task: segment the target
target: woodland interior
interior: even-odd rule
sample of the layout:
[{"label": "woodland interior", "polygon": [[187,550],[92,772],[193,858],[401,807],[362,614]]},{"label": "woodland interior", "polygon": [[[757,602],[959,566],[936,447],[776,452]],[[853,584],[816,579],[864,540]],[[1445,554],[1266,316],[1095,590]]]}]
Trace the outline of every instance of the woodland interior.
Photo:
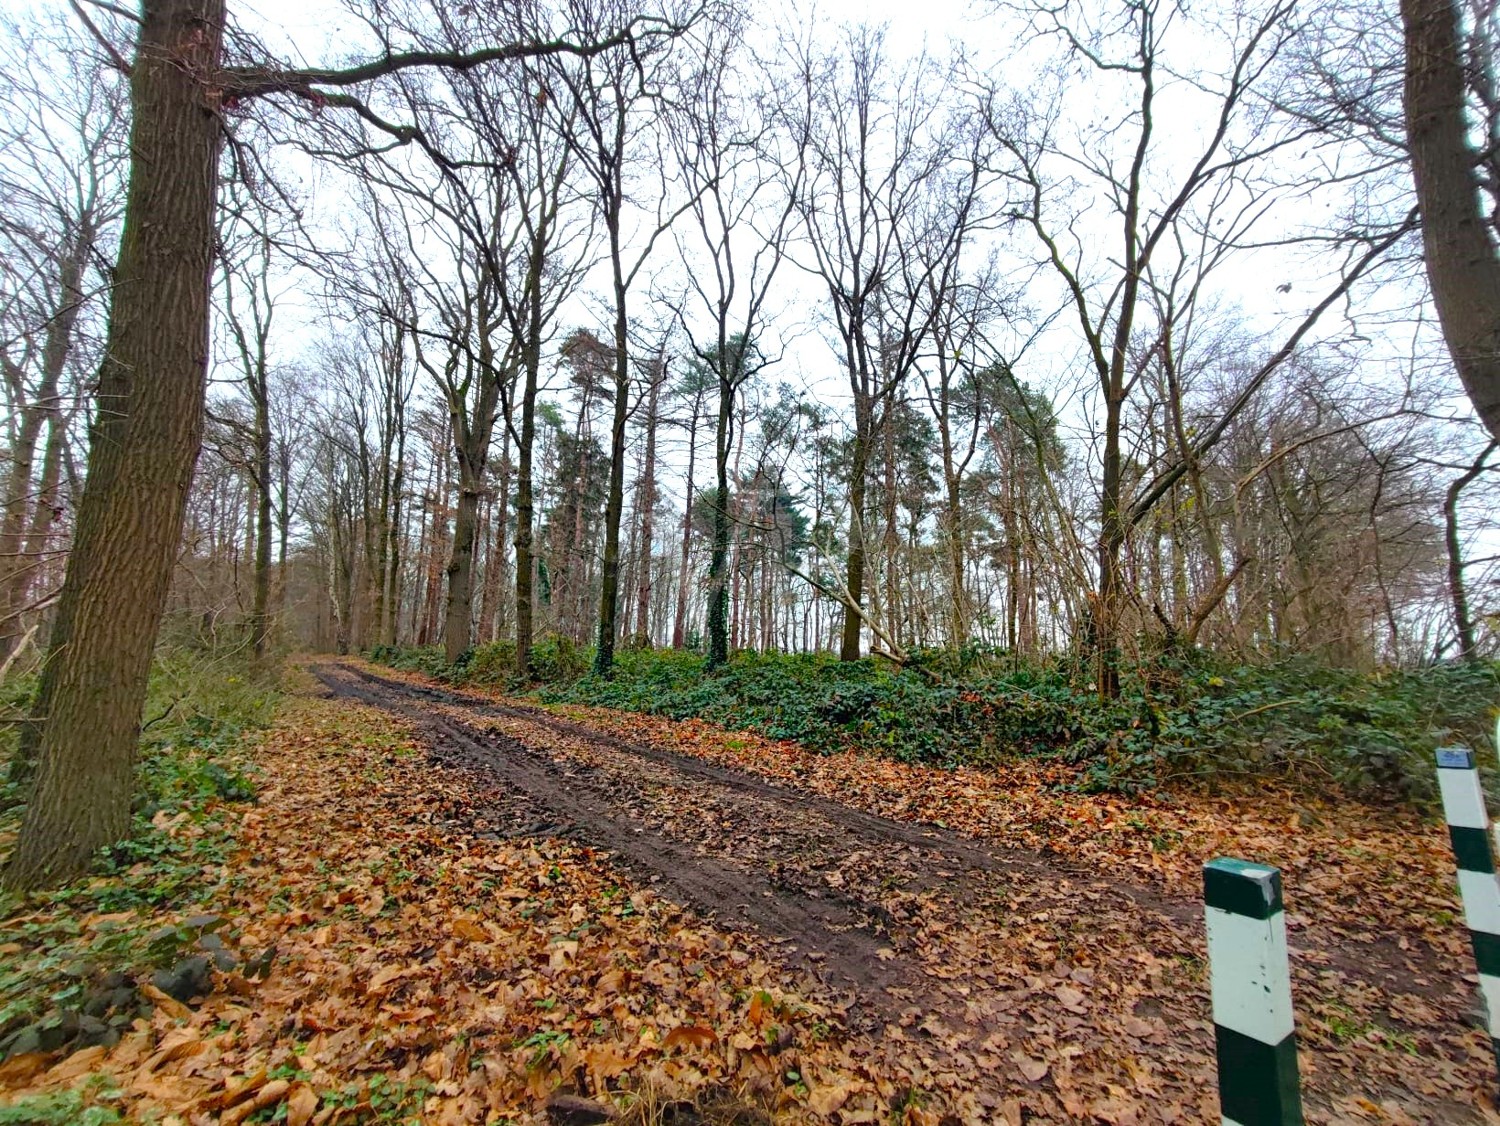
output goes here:
[{"label": "woodland interior", "polygon": [[[1492,1121],[1475,1077],[1481,1036],[1456,983],[1474,968],[1443,928],[1461,916],[1440,834],[1437,747],[1470,747],[1491,781],[1500,690],[1500,7],[1492,1],[1082,0],[886,5],[604,0],[138,0],[17,1],[0,18],[0,903],[13,970],[0,966],[0,1123],[139,1113],[179,1121],[580,1121],[742,1113],[846,1121],[1190,1121],[1212,1048],[1163,1038],[1207,996],[1194,885],[1211,844],[1259,847],[1350,933],[1377,920],[1395,936],[1368,956],[1290,910],[1325,974],[1292,979],[1313,1000],[1311,1120]],[[322,1071],[236,1010],[283,948],[316,981],[324,945],[303,935],[320,911],[258,889],[266,849],[306,881],[379,837],[351,822],[296,845],[295,815],[321,796],[411,839],[490,863],[539,897],[528,857],[549,857],[559,900],[618,934],[666,926],[695,966],[732,947],[723,1011],[679,1013],[615,1071],[573,1051],[624,1052],[626,1018],[524,1029],[442,989],[360,1017],[430,1009],[455,1037],[361,1063],[318,1017]],[[417,904],[459,912],[469,942],[520,952],[535,936],[507,914],[348,883],[325,892],[368,921],[360,959],[418,958]],[[1143,999],[1071,1002],[1115,974],[1074,940],[1100,920],[1044,884],[1141,909],[1141,943]],[[181,996],[140,968],[200,943],[204,989]],[[1015,1023],[1042,992],[1080,1021],[1044,1041]],[[1316,873],[1336,870],[1388,899],[1363,920]],[[1401,840],[1419,841],[1421,886],[1394,891],[1369,857],[1400,866]],[[1391,1062],[1419,1044],[1447,1068],[1424,1092]],[[931,1035],[939,1064],[899,1046],[869,1047],[883,1026]],[[521,1084],[470,1041],[509,1028]],[[276,903],[264,925],[181,928],[232,903],[236,916]],[[676,1005],[678,972],[659,950],[636,966]],[[109,1081],[79,1087],[68,1053],[98,1050]],[[1131,856],[1114,887],[1083,880],[1114,849]],[[961,982],[904,1008],[949,956]],[[996,982],[1017,1008],[983,1013],[966,996]],[[1111,1046],[1110,1027],[1135,1029],[1145,1072]],[[722,890],[740,879],[765,893],[761,919]],[[44,946],[79,949],[76,988]],[[696,1081],[665,1065],[707,1051]],[[755,1003],[769,974],[782,1024]],[[809,1054],[783,1067],[781,1027]],[[349,1003],[401,994],[391,977]],[[151,949],[147,923],[182,933]]]}]

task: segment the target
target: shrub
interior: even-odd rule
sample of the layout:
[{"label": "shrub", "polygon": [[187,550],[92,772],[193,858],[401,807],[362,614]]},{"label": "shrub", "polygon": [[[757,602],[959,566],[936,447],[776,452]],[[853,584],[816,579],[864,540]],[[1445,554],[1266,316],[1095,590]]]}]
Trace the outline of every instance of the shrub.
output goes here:
[{"label": "shrub", "polygon": [[472,649],[466,662],[464,680],[476,683],[491,684],[509,681],[515,675],[515,642],[506,640],[481,644]]},{"label": "shrub", "polygon": [[569,637],[553,633],[545,636],[534,643],[532,650],[532,666],[537,679],[547,684],[576,680],[587,672],[592,658],[592,649],[579,649]]},{"label": "shrub", "polygon": [[[1078,767],[1072,785],[1079,789],[1137,791],[1171,782],[1272,775],[1367,796],[1422,800],[1432,795],[1431,748],[1450,739],[1489,749],[1489,722],[1500,705],[1498,666],[1452,664],[1371,674],[1327,668],[1306,656],[1260,665],[1235,665],[1202,653],[1166,655],[1127,674],[1119,700],[1101,702],[1076,658],[1023,661],[1013,654],[979,647],[917,653],[906,668],[873,658],[843,663],[830,654],[738,653],[712,673],[701,655],[692,651],[621,649],[610,679],[588,674],[588,653],[553,635],[534,650],[543,701],[584,703],[676,718],[698,717],[732,729],[748,729],[824,752],[852,748],[917,762],[986,764],[1020,756],[1053,756]],[[442,676],[482,680],[491,657],[481,646],[464,669],[443,669]],[[503,667],[499,645],[493,661]]]}]

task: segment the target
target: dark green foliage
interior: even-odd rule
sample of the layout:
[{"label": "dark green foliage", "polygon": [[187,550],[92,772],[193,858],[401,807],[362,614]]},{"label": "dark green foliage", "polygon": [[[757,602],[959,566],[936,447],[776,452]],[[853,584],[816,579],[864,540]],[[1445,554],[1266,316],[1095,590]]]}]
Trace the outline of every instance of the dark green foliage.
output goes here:
[{"label": "dark green foliage", "polygon": [[[418,672],[450,683],[509,684],[513,682],[515,646],[512,640],[481,644],[470,650],[450,666],[441,646],[418,647],[376,646],[367,653],[370,660],[399,669]],[[547,684],[573,681],[584,675],[590,666],[592,648],[581,649],[569,638],[555,634],[548,634],[535,642],[532,651],[532,665],[537,681]]]},{"label": "dark green foliage", "polygon": [[[1489,751],[1491,718],[1500,706],[1500,666],[1455,664],[1368,674],[1328,668],[1304,657],[1261,666],[1221,665],[1205,654],[1162,658],[1126,677],[1120,700],[1103,704],[1078,663],[1065,658],[1030,663],[979,649],[920,652],[906,669],[875,659],[841,663],[830,655],[737,654],[717,671],[698,653],[666,650],[621,650],[609,680],[586,675],[587,657],[555,642],[540,693],[545,702],[574,702],[681,718],[695,717],[825,751],[858,749],[909,761],[948,765],[997,763],[1020,757],[1048,757],[1077,767],[1072,786],[1086,790],[1139,791],[1178,781],[1213,781],[1237,777],[1282,777],[1374,798],[1426,799],[1432,792],[1431,751],[1450,739]],[[420,659],[403,655],[406,668]]]}]

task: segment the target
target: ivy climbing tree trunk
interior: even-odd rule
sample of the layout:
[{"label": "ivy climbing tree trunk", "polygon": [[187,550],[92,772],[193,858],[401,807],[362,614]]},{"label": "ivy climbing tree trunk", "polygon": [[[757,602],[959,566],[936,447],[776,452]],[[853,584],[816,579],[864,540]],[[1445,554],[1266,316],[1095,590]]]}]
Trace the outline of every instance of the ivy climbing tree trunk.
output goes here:
[{"label": "ivy climbing tree trunk", "polygon": [[208,347],[209,299],[221,124],[198,77],[217,69],[225,16],[225,0],[144,0],[131,86],[131,173],[94,423],[90,432],[87,482],[77,513],[76,531],[35,708],[40,727],[38,770],[14,856],[5,873],[5,886],[20,890],[56,884],[84,872],[94,852],[128,831],[137,740],[152,651],[164,606],[201,432]]}]

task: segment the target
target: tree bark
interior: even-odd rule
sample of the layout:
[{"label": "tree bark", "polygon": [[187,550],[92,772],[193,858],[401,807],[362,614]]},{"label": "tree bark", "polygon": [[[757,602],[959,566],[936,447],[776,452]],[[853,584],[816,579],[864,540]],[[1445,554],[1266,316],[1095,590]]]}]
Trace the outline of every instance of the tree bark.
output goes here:
[{"label": "tree bark", "polygon": [[654,533],[654,511],[657,499],[656,474],[656,437],[660,389],[668,370],[664,352],[656,359],[651,381],[646,419],[647,430],[642,483],[640,491],[641,533],[637,579],[636,642],[645,648],[651,646],[650,619],[652,584],[651,564]]},{"label": "tree bark", "polygon": [[202,428],[221,123],[198,77],[218,67],[225,16],[225,0],[144,0],[132,78],[131,174],[98,392],[98,413],[90,432],[89,465],[75,535],[33,718],[41,724],[38,772],[5,884],[14,891],[53,885],[83,873],[95,852],[128,832],[137,742],[151,656],[166,598]]},{"label": "tree bark", "polygon": [[482,485],[469,467],[462,469],[455,515],[452,549],[446,572],[448,595],[445,609],[444,640],[445,657],[450,664],[457,662],[470,647],[472,623],[473,560],[478,520],[478,507]]},{"label": "tree bark", "polygon": [[1486,229],[1476,178],[1477,157],[1468,140],[1464,59],[1460,48],[1458,12],[1451,0],[1401,0],[1401,12],[1405,30],[1406,56],[1404,95],[1408,146],[1421,217],[1426,269],[1448,349],[1467,394],[1490,434],[1500,439],[1500,257]]},{"label": "tree bark", "polygon": [[612,255],[615,265],[615,356],[615,394],[611,436],[610,468],[606,506],[605,542],[602,563],[598,631],[593,673],[606,677],[612,675],[619,590],[620,530],[622,516],[626,429],[628,419],[629,379],[627,296],[625,283],[621,275],[618,219],[617,214],[611,230]]},{"label": "tree bark", "polygon": [[724,378],[721,373],[721,391],[716,422],[715,477],[712,536],[708,589],[707,625],[708,629],[708,666],[715,669],[727,662],[729,651],[728,621],[729,593],[727,577],[730,536],[728,465],[730,450],[730,427],[733,404],[732,386],[726,394]]},{"label": "tree bark", "polygon": [[678,651],[684,648],[688,608],[692,521],[692,513],[695,496],[695,479],[696,435],[698,426],[700,398],[695,395],[689,427],[688,458],[677,597],[671,646]]},{"label": "tree bark", "polygon": [[263,365],[256,380],[252,382],[255,398],[255,440],[257,508],[255,526],[252,622],[252,649],[257,662],[264,658],[267,649],[271,623],[270,606],[273,538],[272,499],[272,437],[269,407],[269,382]]},{"label": "tree bark", "polygon": [[1477,661],[1478,656],[1473,622],[1468,602],[1458,515],[1458,507],[1463,490],[1481,475],[1487,460],[1500,441],[1492,440],[1470,467],[1450,484],[1446,492],[1443,509],[1445,520],[1445,539],[1447,551],[1447,572],[1449,592],[1459,644],[1459,656],[1466,661]]},{"label": "tree bark", "polygon": [[846,592],[850,603],[844,610],[840,654],[840,661],[856,661],[861,656],[861,632],[863,619],[855,607],[862,607],[866,560],[864,517],[869,440],[868,406],[861,411],[857,408],[856,432],[849,490],[849,541],[846,577]]},{"label": "tree bark", "polygon": [[515,671],[519,677],[530,678],[532,674],[531,656],[533,644],[533,574],[535,567],[533,556],[534,519],[533,458],[535,435],[535,412],[540,363],[540,308],[532,306],[530,323],[539,330],[527,338],[523,355],[524,379],[517,468],[515,549],[516,553],[516,633]]}]

